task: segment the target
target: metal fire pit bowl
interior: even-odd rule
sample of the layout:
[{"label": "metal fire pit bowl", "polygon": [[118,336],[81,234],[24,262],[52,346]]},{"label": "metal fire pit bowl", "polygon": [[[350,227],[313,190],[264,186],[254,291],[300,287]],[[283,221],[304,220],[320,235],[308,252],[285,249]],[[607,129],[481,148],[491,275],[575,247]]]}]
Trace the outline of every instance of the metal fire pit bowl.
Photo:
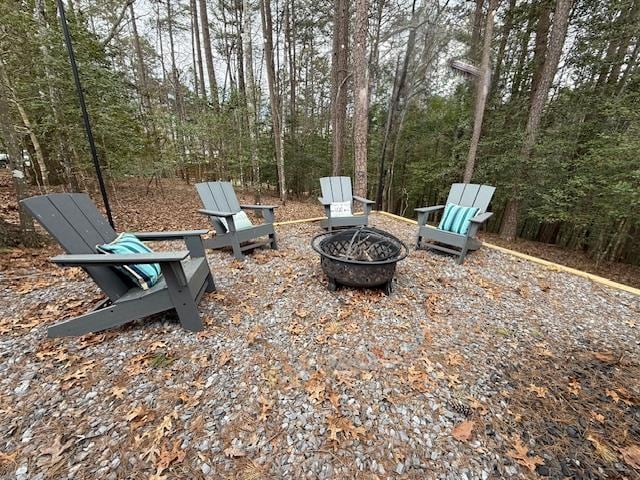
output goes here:
[{"label": "metal fire pit bowl", "polygon": [[329,281],[329,291],[335,291],[339,285],[354,287],[383,287],[384,292],[388,295],[392,292],[396,263],[406,257],[408,253],[408,248],[403,242],[394,236],[381,230],[370,227],[359,227],[341,230],[337,232],[327,232],[317,235],[312,239],[311,246],[321,257],[321,266]]}]

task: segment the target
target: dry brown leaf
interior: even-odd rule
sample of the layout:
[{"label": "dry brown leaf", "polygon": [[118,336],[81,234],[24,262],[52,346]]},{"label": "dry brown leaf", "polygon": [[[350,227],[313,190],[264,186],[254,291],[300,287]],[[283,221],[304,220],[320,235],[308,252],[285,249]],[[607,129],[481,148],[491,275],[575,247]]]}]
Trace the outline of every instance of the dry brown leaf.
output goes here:
[{"label": "dry brown leaf", "polygon": [[617,359],[612,352],[594,352],[591,354],[595,357],[594,358],[604,363],[616,363]]},{"label": "dry brown leaf", "polygon": [[530,384],[529,388],[528,389],[530,392],[535,393],[538,398],[546,398],[547,389],[546,388],[541,386],[537,386],[534,384]]},{"label": "dry brown leaf", "polygon": [[41,454],[50,455],[50,459],[49,462],[50,466],[53,466],[63,459],[63,455],[66,450],[74,443],[73,439],[70,440],[63,444],[62,443],[62,435],[58,435],[54,440],[52,445],[41,450]]},{"label": "dry brown leaf", "polygon": [[249,332],[247,336],[247,341],[248,345],[252,345],[256,340],[259,335],[263,332],[264,328],[260,325],[255,325]]},{"label": "dry brown leaf", "polygon": [[573,394],[577,396],[580,393],[581,389],[581,385],[579,381],[575,379],[572,379],[568,384],[568,390]]},{"label": "dry brown leaf", "polygon": [[182,462],[186,456],[186,452],[180,448],[181,442],[180,440],[176,440],[173,445],[170,451],[164,447],[161,450],[158,458],[156,475],[161,475],[163,471],[167,469],[171,464],[178,463]]},{"label": "dry brown leaf", "polygon": [[467,442],[471,437],[472,431],[475,425],[474,421],[467,420],[462,422],[455,426],[452,432],[452,436],[457,440],[463,442]]},{"label": "dry brown leaf", "polygon": [[0,452],[0,466],[7,465],[14,463],[16,455],[17,455],[17,451],[13,451],[12,453],[8,453]]},{"label": "dry brown leaf", "polygon": [[597,422],[602,423],[604,422],[605,418],[603,415],[593,411],[591,413],[591,418],[592,418],[597,421]]},{"label": "dry brown leaf", "polygon": [[620,448],[619,451],[622,455],[623,460],[630,466],[636,469],[640,470],[640,446],[636,444],[624,448]]},{"label": "dry brown leaf", "polygon": [[260,395],[258,399],[261,407],[261,411],[259,417],[258,416],[259,421],[266,421],[267,418],[275,403],[275,401],[267,398],[262,395]]},{"label": "dry brown leaf", "polygon": [[110,391],[111,395],[117,399],[122,400],[124,397],[124,395],[127,391],[127,389],[123,387],[118,386],[114,386]]},{"label": "dry brown leaf", "polygon": [[218,361],[219,366],[223,366],[227,364],[231,359],[231,352],[228,350],[224,350],[220,355]]},{"label": "dry brown leaf", "polygon": [[305,389],[309,395],[310,398],[313,403],[318,403],[324,400],[324,396],[326,388],[325,379],[325,372],[322,370],[317,370],[305,384]]},{"label": "dry brown leaf", "polygon": [[514,440],[513,449],[508,451],[507,453],[510,457],[514,459],[521,465],[527,468],[533,472],[536,468],[537,465],[543,465],[544,463],[543,459],[539,456],[529,456],[527,447],[523,445],[519,437],[514,435],[513,442]]},{"label": "dry brown leaf", "polygon": [[616,403],[618,403],[620,399],[620,398],[617,392],[616,391],[607,389],[605,393],[608,396]]}]

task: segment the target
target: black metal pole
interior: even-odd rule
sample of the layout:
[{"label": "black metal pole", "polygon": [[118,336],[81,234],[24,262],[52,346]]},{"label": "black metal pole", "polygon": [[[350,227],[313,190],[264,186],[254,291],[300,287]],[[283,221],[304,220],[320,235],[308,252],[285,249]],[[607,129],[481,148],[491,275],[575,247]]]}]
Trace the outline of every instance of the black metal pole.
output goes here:
[{"label": "black metal pole", "polygon": [[83,91],[79,75],[71,38],[65,14],[64,6],[62,0],[57,0],[57,3],[60,17],[60,21],[75,83],[77,94],[81,109],[85,131],[89,145],[92,158],[109,223],[115,228],[107,193],[97,155],[97,153],[89,117],[87,110]]}]

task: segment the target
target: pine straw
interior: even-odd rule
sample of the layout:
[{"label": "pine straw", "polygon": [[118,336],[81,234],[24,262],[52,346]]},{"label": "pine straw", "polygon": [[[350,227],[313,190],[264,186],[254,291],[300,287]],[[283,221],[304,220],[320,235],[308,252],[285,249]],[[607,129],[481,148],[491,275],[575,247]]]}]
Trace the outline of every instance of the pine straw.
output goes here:
[{"label": "pine straw", "polygon": [[640,365],[627,359],[623,353],[577,350],[555,355],[543,347],[536,354],[535,364],[528,359],[506,370],[506,388],[501,393],[506,399],[510,416],[497,427],[507,437],[520,436],[524,443],[531,446],[532,452],[543,457],[546,464],[537,468],[537,472],[556,478],[637,478],[638,473],[621,459],[620,449],[640,442]]}]

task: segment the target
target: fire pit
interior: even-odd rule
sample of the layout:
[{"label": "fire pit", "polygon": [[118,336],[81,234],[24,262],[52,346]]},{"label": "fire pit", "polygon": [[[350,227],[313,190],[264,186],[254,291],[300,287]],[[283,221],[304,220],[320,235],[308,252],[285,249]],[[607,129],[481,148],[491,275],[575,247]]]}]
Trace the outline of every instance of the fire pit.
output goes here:
[{"label": "fire pit", "polygon": [[311,243],[313,249],[321,255],[321,267],[329,280],[329,291],[335,291],[339,285],[355,287],[382,287],[388,296],[393,290],[393,279],[397,262],[405,258],[408,253],[408,248],[403,242],[394,236],[381,230],[370,227],[348,228],[337,232],[325,232],[314,237]]}]

